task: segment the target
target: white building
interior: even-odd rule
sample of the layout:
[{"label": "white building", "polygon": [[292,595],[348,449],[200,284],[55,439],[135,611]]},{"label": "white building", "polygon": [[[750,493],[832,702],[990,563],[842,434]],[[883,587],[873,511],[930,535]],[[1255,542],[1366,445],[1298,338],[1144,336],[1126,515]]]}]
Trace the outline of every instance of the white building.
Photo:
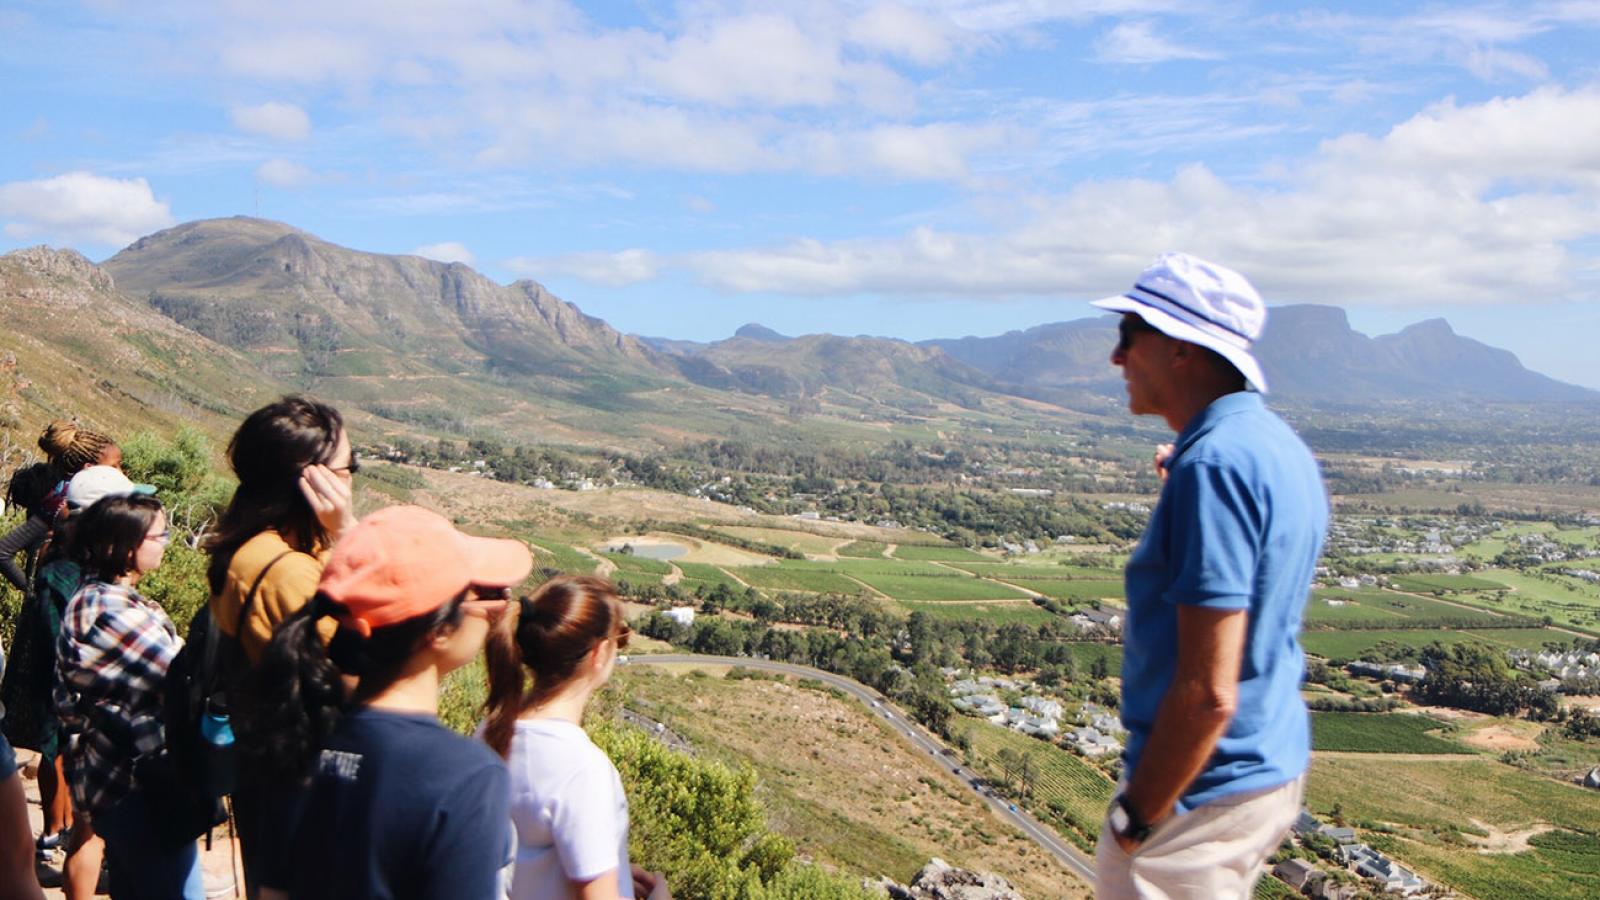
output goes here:
[{"label": "white building", "polygon": [[664,612],[665,617],[682,626],[687,627],[692,626],[697,612],[693,606],[683,606],[670,609]]}]

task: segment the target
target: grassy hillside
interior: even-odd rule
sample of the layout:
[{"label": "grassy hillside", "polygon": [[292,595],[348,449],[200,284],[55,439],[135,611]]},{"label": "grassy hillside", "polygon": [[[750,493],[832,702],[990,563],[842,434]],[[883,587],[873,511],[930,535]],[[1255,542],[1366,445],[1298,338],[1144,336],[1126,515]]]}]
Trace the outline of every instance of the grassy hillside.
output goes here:
[{"label": "grassy hillside", "polygon": [[620,674],[616,684],[627,704],[689,738],[697,753],[754,765],[759,778],[758,794],[775,829],[795,840],[801,854],[839,871],[866,876],[885,874],[906,882],[930,856],[940,856],[955,865],[997,872],[1010,879],[1027,898],[1086,897],[1089,889],[1033,844],[991,815],[970,790],[964,790],[932,760],[909,749],[858,704],[788,682],[763,680],[732,681],[638,668]]}]

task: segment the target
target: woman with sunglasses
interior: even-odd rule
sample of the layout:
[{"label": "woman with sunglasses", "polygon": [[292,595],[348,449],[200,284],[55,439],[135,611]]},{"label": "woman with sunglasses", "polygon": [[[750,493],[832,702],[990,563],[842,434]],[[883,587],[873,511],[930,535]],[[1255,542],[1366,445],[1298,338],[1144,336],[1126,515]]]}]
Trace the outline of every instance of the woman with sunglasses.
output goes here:
[{"label": "woman with sunglasses", "polygon": [[[276,627],[311,601],[332,544],[355,523],[351,484],[357,465],[340,414],[335,408],[308,398],[289,395],[250,414],[231,438],[226,455],[240,484],[204,545],[209,555],[210,616],[223,635],[236,640],[248,663],[254,666]],[[286,795],[246,765],[240,765],[233,794],[233,808],[240,839],[248,896],[257,897],[259,857],[273,837],[263,832],[263,821],[279,814],[271,808]],[[243,728],[238,731],[239,750],[246,754],[255,736]],[[332,621],[325,621],[320,632],[325,640],[333,637]]]},{"label": "woman with sunglasses", "polygon": [[[511,845],[506,768],[482,743],[455,734],[438,721],[440,684],[446,675],[478,656],[493,622],[506,611],[506,589],[521,582],[533,568],[530,550],[518,541],[472,537],[459,532],[443,516],[417,507],[397,506],[371,514],[351,529],[333,548],[312,601],[278,628],[253,674],[250,730],[264,738],[250,749],[256,767],[277,783],[301,785],[283,818],[265,823],[269,833],[286,837],[285,851],[264,856],[261,897],[450,900],[498,897]],[[338,632],[326,646],[317,632],[320,621],[334,622]],[[356,684],[347,702],[341,676],[353,676]]]},{"label": "woman with sunglasses", "polygon": [[159,809],[163,799],[152,795],[135,777],[135,762],[163,747],[163,689],[167,669],[183,644],[163,609],[136,593],[139,581],[162,562],[169,535],[161,502],[146,495],[112,495],[98,500],[83,513],[73,534],[73,552],[87,579],[64,608],[57,650],[56,708],[66,737],[65,768],[76,811],[87,814],[105,845],[113,900],[132,898],[180,898],[198,900],[205,895],[195,842],[163,840]]},{"label": "woman with sunglasses", "polygon": [[631,865],[628,856],[628,806],[616,767],[580,727],[591,696],[610,679],[619,651],[625,648],[630,634],[619,597],[611,582],[593,576],[552,578],[529,597],[521,597],[491,632],[486,655],[490,685],[483,739],[508,762],[511,782],[511,816],[518,839],[510,892],[513,900],[564,898],[607,900],[648,896],[652,900],[671,900],[664,877]]}]

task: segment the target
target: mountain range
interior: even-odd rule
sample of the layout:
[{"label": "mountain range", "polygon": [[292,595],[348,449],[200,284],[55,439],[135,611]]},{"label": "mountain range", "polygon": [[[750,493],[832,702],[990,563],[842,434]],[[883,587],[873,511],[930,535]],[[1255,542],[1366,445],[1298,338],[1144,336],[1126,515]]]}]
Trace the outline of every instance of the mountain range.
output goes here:
[{"label": "mountain range", "polygon": [[[1113,315],[1049,324],[1001,335],[920,342],[820,334],[791,337],[751,323],[726,340],[704,343],[627,335],[529,280],[500,285],[462,264],[348,250],[281,223],[239,217],[187,223],[144,237],[97,266],[72,251],[33,248],[0,256],[0,348],[12,356],[8,402],[22,421],[75,412],[111,424],[148,420],[222,422],[278,391],[310,390],[371,416],[380,430],[503,434],[518,440],[605,446],[663,445],[694,438],[827,432],[833,438],[881,434],[885,421],[982,427],[1058,422],[1118,412],[1122,380],[1106,360],[1116,335]],[[1419,323],[1391,336],[1369,337],[1353,330],[1341,309],[1326,306],[1273,307],[1259,351],[1278,403],[1334,409],[1412,402],[1595,402],[1600,394],[1529,372],[1511,353],[1456,335],[1442,319]]]}]

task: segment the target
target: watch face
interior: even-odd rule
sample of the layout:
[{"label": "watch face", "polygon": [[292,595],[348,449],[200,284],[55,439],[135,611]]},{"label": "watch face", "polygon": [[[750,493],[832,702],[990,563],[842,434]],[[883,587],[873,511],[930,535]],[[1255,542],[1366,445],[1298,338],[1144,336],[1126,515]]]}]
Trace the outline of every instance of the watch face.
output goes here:
[{"label": "watch face", "polygon": [[1126,834],[1130,824],[1128,815],[1120,803],[1113,805],[1109,813],[1109,824],[1112,831],[1117,834]]}]

